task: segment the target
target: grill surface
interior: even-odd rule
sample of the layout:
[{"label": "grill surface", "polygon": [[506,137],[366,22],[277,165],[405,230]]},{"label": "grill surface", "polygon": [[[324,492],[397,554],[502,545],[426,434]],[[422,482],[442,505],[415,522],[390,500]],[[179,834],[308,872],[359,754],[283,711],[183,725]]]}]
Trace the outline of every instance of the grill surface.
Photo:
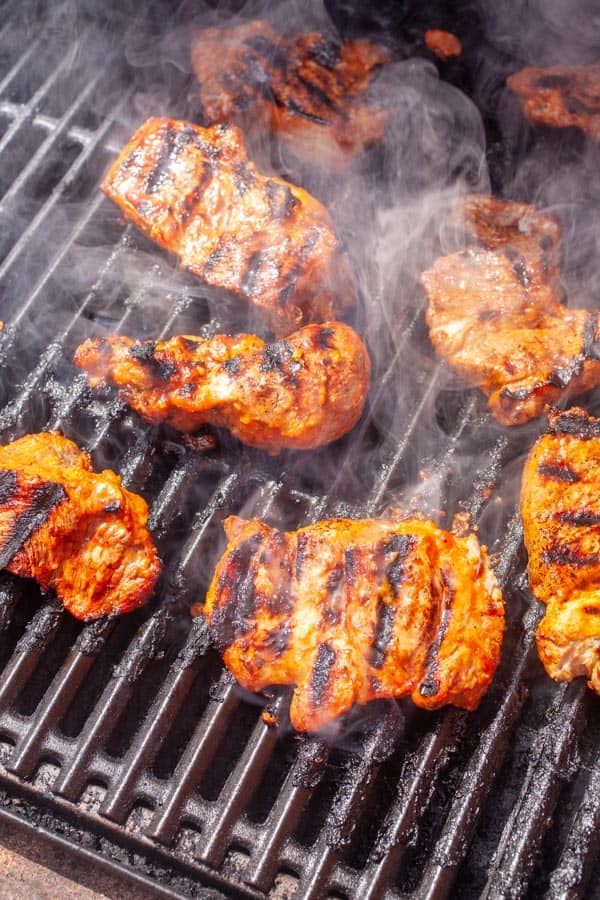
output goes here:
[{"label": "grill surface", "polygon": [[[91,450],[97,467],[112,466],[151,503],[150,525],[166,566],[151,606],[119,620],[82,626],[40,595],[35,585],[0,575],[0,812],[17,825],[36,828],[104,865],[115,865],[166,896],[315,897],[579,897],[597,890],[600,765],[598,699],[580,682],[558,687],[542,674],[532,634],[539,612],[526,589],[520,525],[514,509],[515,472],[533,434],[508,434],[490,421],[476,395],[446,390],[440,367],[406,372],[402,355],[419,336],[419,309],[406,324],[393,354],[377,373],[369,416],[336,450],[270,460],[219,434],[219,448],[203,455],[190,450],[173,431],[146,427],[109,392],[92,395],[69,360],[82,337],[117,329],[141,338],[181,333],[209,333],[235,324],[231,310],[213,318],[201,289],[131,227],[125,227],[96,187],[108,163],[129,131],[132,103],[144,113],[186,113],[166,97],[147,108],[153,85],[169,84],[169,96],[187,96],[187,78],[174,67],[123,79],[125,62],[104,26],[82,13],[75,26],[67,8],[47,23],[22,6],[0,30],[0,304],[6,327],[0,338],[2,371],[0,429],[4,442],[29,431],[57,428]],[[501,667],[488,696],[474,715],[451,709],[428,715],[406,703],[377,703],[348,719],[334,741],[298,736],[285,727],[286,695],[268,700],[285,720],[277,731],[262,724],[260,701],[243,693],[225,673],[200,620],[191,621],[187,607],[202,596],[223,543],[221,521],[232,512],[253,513],[281,527],[295,527],[324,515],[378,514],[416,484],[421,467],[436,475],[418,495],[421,510],[469,511],[494,554],[506,596],[508,624]],[[510,164],[491,141],[498,172]],[[389,393],[402,393],[398,405],[389,403]]]}]

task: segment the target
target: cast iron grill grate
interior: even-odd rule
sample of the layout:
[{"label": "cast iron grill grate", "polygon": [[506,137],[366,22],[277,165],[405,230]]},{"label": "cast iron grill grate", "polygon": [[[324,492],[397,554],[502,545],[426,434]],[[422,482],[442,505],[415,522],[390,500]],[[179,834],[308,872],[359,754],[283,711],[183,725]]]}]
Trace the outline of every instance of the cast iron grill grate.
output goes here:
[{"label": "cast iron grill grate", "polygon": [[[145,337],[219,330],[200,288],[126,225],[96,188],[124,133],[119,122],[136,86],[124,91],[119,54],[89,21],[71,55],[60,40],[44,40],[17,16],[0,31],[0,287],[5,328],[0,337],[2,376],[0,427],[4,441],[29,431],[58,428],[91,450],[96,466],[112,466],[151,503],[151,523],[166,569],[150,606],[120,620],[82,626],[40,596],[36,587],[3,574],[0,580],[0,728],[2,811],[6,817],[65,836],[75,850],[159,885],[165,896],[200,896],[204,884],[234,896],[314,898],[584,896],[597,856],[599,756],[597,701],[580,682],[560,688],[542,677],[532,635],[538,613],[525,588],[520,528],[511,501],[490,512],[489,488],[502,498],[505,471],[525,448],[491,424],[472,394],[452,395],[452,414],[444,412],[438,367],[426,376],[401,370],[402,344],[416,339],[410,326],[376,384],[370,416],[338,447],[301,462],[289,456],[269,461],[220,434],[217,450],[198,455],[169,430],[147,428],[111,394],[92,395],[70,361],[81,338],[115,329]],[[202,620],[191,620],[186,608],[204,592],[222,544],[222,518],[243,510],[290,528],[327,514],[378,514],[416,477],[415,460],[436,474],[434,491],[419,498],[424,509],[468,510],[496,556],[510,614],[502,664],[492,689],[475,715],[452,709],[428,715],[403,703],[378,703],[348,720],[334,744],[265,727],[258,701],[239,691],[210,647]],[[401,377],[406,402],[401,426],[386,430],[382,395]],[[285,721],[286,697],[269,700]],[[96,65],[104,39],[104,66]]]}]

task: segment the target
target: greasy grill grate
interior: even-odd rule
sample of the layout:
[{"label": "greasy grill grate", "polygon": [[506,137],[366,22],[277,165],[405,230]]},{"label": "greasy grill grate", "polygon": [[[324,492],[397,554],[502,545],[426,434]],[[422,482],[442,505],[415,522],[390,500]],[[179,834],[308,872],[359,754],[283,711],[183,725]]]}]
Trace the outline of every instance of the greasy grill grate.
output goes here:
[{"label": "greasy grill grate", "polygon": [[[402,371],[402,348],[415,339],[407,327],[395,357],[376,380],[371,415],[335,455],[326,450],[298,463],[291,455],[271,462],[220,434],[218,451],[201,455],[189,450],[173,432],[144,426],[111,394],[92,396],[69,360],[82,337],[118,329],[141,337],[219,329],[196,282],[179,273],[131,227],[123,227],[96,185],[123,136],[118,124],[132,94],[117,88],[120,62],[110,46],[98,67],[98,31],[88,22],[73,54],[59,41],[41,40],[21,18],[9,18],[0,35],[0,286],[5,330],[0,336],[2,374],[0,426],[5,441],[30,430],[59,428],[92,450],[96,466],[112,466],[151,502],[151,524],[166,568],[151,606],[115,622],[80,626],[51,603],[42,602],[36,587],[3,574],[0,581],[0,809],[10,820],[68,841],[78,852],[159,884],[165,896],[199,896],[202,883],[240,897],[280,896],[372,898],[403,895],[419,897],[583,896],[596,860],[600,778],[598,700],[580,683],[558,688],[542,677],[531,632],[538,614],[524,588],[520,529],[510,503],[490,512],[487,487],[501,497],[505,466],[525,449],[483,417],[476,398],[441,392],[439,368],[425,375]],[[377,703],[349,721],[335,745],[266,728],[255,699],[245,696],[224,671],[200,620],[190,621],[187,605],[202,595],[223,542],[220,524],[226,515],[243,509],[289,528],[326,514],[380,513],[422,466],[435,473],[436,493],[420,497],[424,507],[468,508],[497,557],[510,613],[502,666],[489,694],[475,715],[452,709],[428,715],[405,704]],[[386,433],[386,393],[402,380],[404,420]],[[285,696],[270,702],[285,716]],[[470,477],[458,476],[457,458]]]}]

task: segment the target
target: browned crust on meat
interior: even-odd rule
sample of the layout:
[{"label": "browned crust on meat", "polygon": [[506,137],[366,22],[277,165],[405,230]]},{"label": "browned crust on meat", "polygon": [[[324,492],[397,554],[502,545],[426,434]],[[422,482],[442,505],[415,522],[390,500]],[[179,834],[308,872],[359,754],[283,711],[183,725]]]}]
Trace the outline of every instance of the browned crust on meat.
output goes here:
[{"label": "browned crust on meat", "polygon": [[545,68],[527,67],[507,77],[507,85],[517,96],[527,119],[533,123],[556,127],[576,127],[596,141],[600,140],[600,64],[565,66],[561,65]]}]

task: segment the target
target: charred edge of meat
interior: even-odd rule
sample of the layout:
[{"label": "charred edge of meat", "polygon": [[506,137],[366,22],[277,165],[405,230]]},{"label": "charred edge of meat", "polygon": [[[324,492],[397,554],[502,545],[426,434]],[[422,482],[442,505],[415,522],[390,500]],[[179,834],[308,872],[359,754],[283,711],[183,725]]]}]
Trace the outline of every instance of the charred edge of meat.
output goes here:
[{"label": "charred edge of meat", "polygon": [[260,532],[251,536],[234,549],[230,554],[219,582],[219,592],[228,597],[224,604],[216,609],[212,617],[211,628],[216,647],[221,652],[225,651],[239,633],[244,633],[248,628],[248,620],[254,613],[256,602],[256,594],[254,585],[255,565],[252,560],[264,537]]},{"label": "charred edge of meat", "polygon": [[546,478],[557,481],[568,483],[575,483],[580,480],[580,476],[565,463],[548,463],[542,464],[538,467],[538,474]]},{"label": "charred edge of meat", "polygon": [[531,284],[525,261],[523,259],[518,252],[508,245],[503,250],[504,255],[509,259],[511,263],[516,276],[523,288],[527,290],[529,289]]},{"label": "charred edge of meat", "polygon": [[155,357],[157,341],[145,341],[145,342],[132,344],[128,352],[129,356],[137,361],[143,366],[148,368],[152,376],[157,378],[162,381],[167,382],[173,377],[177,370],[177,366],[172,362]]},{"label": "charred edge of meat", "polygon": [[[34,488],[30,506],[14,523],[6,539],[0,549],[0,568],[5,568],[30,537],[46,522],[54,508],[67,499],[67,494],[61,484],[49,482]],[[5,471],[1,473],[0,486],[0,494],[5,499],[1,502],[8,503],[18,489],[17,477],[15,472],[9,469],[10,475]],[[7,495],[12,485],[12,494]]]},{"label": "charred edge of meat", "polygon": [[183,200],[183,210],[181,216],[182,225],[186,223],[201,200],[212,179],[214,172],[213,166],[207,162],[203,163],[198,182],[191,193]]},{"label": "charred edge of meat", "polygon": [[387,604],[384,600],[380,599],[377,611],[377,619],[373,643],[371,649],[371,665],[378,669],[383,667],[386,659],[388,647],[393,637],[396,611],[394,606]]},{"label": "charred edge of meat", "polygon": [[555,514],[554,518],[558,521],[578,527],[594,526],[600,524],[600,514],[589,511],[563,511]]},{"label": "charred edge of meat", "polygon": [[599,557],[598,553],[587,556],[580,554],[577,550],[558,543],[553,543],[549,548],[542,553],[541,558],[543,563],[550,565],[568,565],[580,568],[597,565]]},{"label": "charred edge of meat", "polygon": [[258,277],[263,262],[267,257],[266,251],[262,250],[257,250],[252,253],[248,259],[245,271],[242,276],[240,286],[242,294],[248,298],[252,298],[256,292],[259,286],[258,281]]},{"label": "charred edge of meat", "polygon": [[287,185],[280,184],[272,179],[268,179],[265,187],[271,215],[273,218],[279,221],[289,218],[299,202]]},{"label": "charred edge of meat", "polygon": [[293,356],[293,350],[289,343],[284,340],[266,344],[263,351],[263,360],[260,367],[262,372],[270,372],[277,371],[281,374],[285,374],[285,363]]},{"label": "charred edge of meat", "polygon": [[336,651],[326,643],[320,643],[313,670],[311,682],[311,689],[313,704],[315,707],[319,706],[326,693],[332,669],[336,659]]},{"label": "charred edge of meat", "polygon": [[444,589],[444,596],[438,629],[435,638],[430,647],[426,658],[424,676],[419,686],[419,693],[424,697],[434,696],[439,690],[441,684],[437,675],[439,664],[439,654],[442,643],[450,623],[455,592],[446,575],[442,569],[440,574]]},{"label": "charred edge of meat", "polygon": [[575,435],[583,440],[598,437],[600,437],[600,419],[591,419],[584,414],[565,411],[567,412],[553,416],[551,422],[549,429],[550,433],[559,434]]},{"label": "charred edge of meat", "polygon": [[299,252],[296,265],[292,267],[287,276],[287,280],[279,294],[278,301],[280,306],[285,306],[288,302],[293,294],[298,280],[303,273],[306,260],[308,256],[319,240],[319,231],[313,229],[305,241]]}]

